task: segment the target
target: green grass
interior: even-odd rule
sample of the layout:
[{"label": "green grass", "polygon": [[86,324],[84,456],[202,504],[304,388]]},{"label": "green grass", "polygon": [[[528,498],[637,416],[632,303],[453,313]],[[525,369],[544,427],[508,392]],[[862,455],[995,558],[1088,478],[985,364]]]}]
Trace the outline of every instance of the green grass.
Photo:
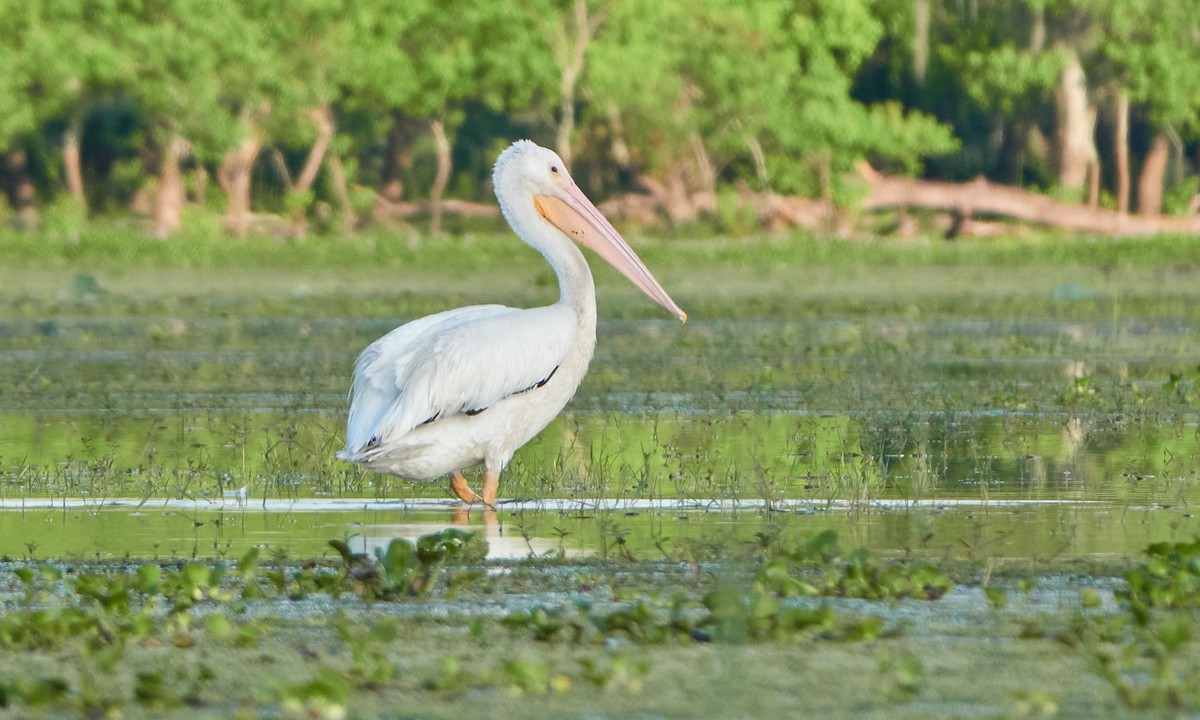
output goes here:
[{"label": "green grass", "polygon": [[[349,269],[368,267],[436,270],[450,264],[463,271],[506,267],[512,260],[514,247],[522,247],[516,237],[504,230],[435,238],[377,231],[346,237],[311,237],[301,240],[282,240],[266,237],[233,238],[219,234],[186,234],[159,241],[125,229],[99,227],[74,235],[56,234],[42,235],[0,230],[0,265],[9,268],[63,267],[105,269],[119,268],[310,267]],[[717,237],[676,232],[673,236],[630,234],[630,239],[653,267],[669,269],[716,265],[768,268],[819,265],[838,267],[983,267],[1076,266],[1109,269],[1159,266],[1184,271],[1200,263],[1200,244],[1194,237],[1169,235],[1118,239],[1037,234],[1031,236],[957,241],[926,239],[912,241],[887,238],[848,240],[802,235],[759,236],[746,238]]]}]

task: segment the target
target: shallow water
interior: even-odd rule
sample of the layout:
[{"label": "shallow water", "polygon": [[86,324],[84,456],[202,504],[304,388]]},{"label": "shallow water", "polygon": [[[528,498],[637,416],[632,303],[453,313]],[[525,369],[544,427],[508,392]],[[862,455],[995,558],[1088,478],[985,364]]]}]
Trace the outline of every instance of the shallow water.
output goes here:
[{"label": "shallow water", "polygon": [[[1042,293],[1013,305],[926,308],[922,287],[892,281],[882,299],[870,288],[813,300],[798,285],[796,307],[775,296],[767,307],[743,299],[724,317],[696,317],[685,326],[658,319],[604,320],[592,371],[566,413],[517,455],[502,484],[501,497],[515,500],[494,517],[456,512],[444,488],[361,472],[332,458],[341,442],[349,374],[357,350],[399,322],[389,318],[357,319],[344,299],[303,295],[259,298],[248,311],[200,296],[146,301],[122,295],[72,297],[49,304],[6,297],[0,326],[0,556],[220,556],[258,544],[292,557],[328,554],[328,539],[350,537],[366,551],[394,536],[415,535],[458,522],[488,529],[496,555],[575,553],[687,558],[753,544],[758,533],[810,534],[832,527],[857,544],[890,551],[923,550],[954,555],[1021,557],[1135,553],[1151,540],[1190,536],[1200,530],[1191,510],[1200,499],[1196,303],[1171,296],[1158,308],[1151,288],[1136,297]],[[983,296],[1020,281],[999,272],[976,280]]]}]

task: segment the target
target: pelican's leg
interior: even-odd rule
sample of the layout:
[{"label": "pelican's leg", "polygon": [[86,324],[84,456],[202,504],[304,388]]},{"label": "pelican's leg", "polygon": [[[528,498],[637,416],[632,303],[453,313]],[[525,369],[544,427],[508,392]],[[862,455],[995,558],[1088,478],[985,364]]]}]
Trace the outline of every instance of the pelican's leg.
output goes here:
[{"label": "pelican's leg", "polygon": [[[480,502],[481,497],[468,487],[466,477],[459,471],[455,471],[451,476],[450,485],[450,489],[459,499],[468,504]],[[486,479],[485,481],[485,494],[486,492]]]},{"label": "pelican's leg", "polygon": [[[452,522],[456,525],[469,525],[471,520],[471,514],[472,510],[470,505],[459,504],[454,506],[452,518]],[[482,511],[483,525],[486,528],[498,528],[498,518],[496,510],[489,506],[485,506]]]},{"label": "pelican's leg", "polygon": [[499,481],[499,471],[495,471],[487,470],[484,476],[482,499],[486,506],[491,507],[495,507]]}]

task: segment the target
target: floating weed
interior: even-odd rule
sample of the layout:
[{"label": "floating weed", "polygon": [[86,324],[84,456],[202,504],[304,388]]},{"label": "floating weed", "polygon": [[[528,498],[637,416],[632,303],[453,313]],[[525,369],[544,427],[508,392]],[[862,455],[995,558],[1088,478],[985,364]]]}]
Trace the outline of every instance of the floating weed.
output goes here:
[{"label": "floating weed", "polygon": [[[71,687],[64,679],[57,677],[39,677],[25,681],[11,681],[6,684],[0,684],[0,693],[9,703],[17,699],[27,707],[38,707],[60,703],[69,698]],[[0,707],[5,706],[3,702]]]},{"label": "floating weed", "polygon": [[[452,528],[420,537],[416,544],[404,538],[393,539],[385,550],[376,549],[376,559],[374,563],[366,555],[352,552],[347,542],[332,539],[329,543],[343,560],[342,577],[350,582],[355,593],[367,600],[429,595],[443,576],[443,569],[447,562],[478,562],[487,556],[488,544],[480,533]],[[452,592],[479,579],[482,575],[477,570],[450,574],[447,591]]]},{"label": "floating weed", "polygon": [[936,600],[953,588],[953,581],[929,563],[921,562],[909,563],[882,561],[865,549],[843,552],[838,543],[837,532],[830,530],[819,534],[803,546],[796,548],[780,547],[766,535],[758,539],[768,559],[757,573],[756,582],[764,589],[784,597],[794,595],[848,597],[866,599],[888,599],[911,598]]},{"label": "floating weed", "polygon": [[639,595],[607,612],[594,610],[589,602],[581,599],[571,606],[550,607],[540,606],[511,612],[501,622],[510,629],[528,631],[535,640],[544,642],[599,643],[614,639],[623,639],[641,644],[657,644],[701,639],[697,636],[698,620],[685,591],[678,591],[665,601],[651,596]]},{"label": "floating weed", "polygon": [[355,686],[361,688],[369,688],[381,686],[393,680],[396,675],[396,667],[387,657],[386,646],[394,641],[398,635],[398,623],[391,619],[377,619],[365,626],[351,621],[343,616],[333,620],[332,626],[337,635],[350,651],[352,661],[349,676],[354,678]]},{"label": "floating weed", "polygon": [[174,708],[186,705],[199,705],[202,701],[204,691],[216,679],[216,674],[209,665],[202,663],[192,672],[185,668],[180,668],[168,671],[160,669],[137,672],[132,698],[140,704],[156,709]]},{"label": "floating weed", "polygon": [[895,696],[906,699],[915,695],[920,691],[925,668],[918,657],[909,653],[899,653],[881,652],[879,656],[879,672],[886,678],[887,686]]},{"label": "floating weed", "polygon": [[888,566],[873,562],[865,553],[847,562],[839,562],[835,536],[823,535],[794,555],[819,568],[814,578],[806,577],[805,563],[778,559],[763,562],[750,585],[725,583],[706,593],[698,604],[683,589],[665,598],[640,593],[621,598],[617,607],[605,611],[595,610],[589,600],[580,599],[570,606],[538,606],[509,613],[502,623],[514,631],[528,632],[538,642],[600,643],[618,639],[644,644],[683,643],[695,641],[729,643],[802,640],[817,637],[851,641],[876,639],[888,632],[883,621],[873,616],[841,621],[827,604],[810,608],[789,598],[824,595],[870,598],[939,597],[952,585],[949,579],[929,566]]},{"label": "floating weed", "polygon": [[[1134,709],[1200,707],[1200,669],[1194,664],[1196,631],[1193,613],[1200,604],[1200,538],[1189,542],[1155,543],[1145,548],[1146,561],[1126,573],[1127,589],[1115,593],[1128,609],[1128,614],[1112,616],[1080,615],[1059,639],[1081,654],[1093,671],[1113,687],[1124,706]],[[1080,601],[1086,609],[1089,604],[1084,597]]]},{"label": "floating weed", "polygon": [[1105,617],[1101,616],[1079,617],[1059,639],[1079,652],[1093,671],[1113,688],[1122,704],[1131,709],[1195,707],[1200,704],[1200,671],[1188,658],[1195,651],[1191,646],[1195,636],[1194,621],[1189,615],[1179,612],[1137,621],[1127,616]]},{"label": "floating weed", "polygon": [[705,595],[704,604],[709,613],[699,624],[704,628],[698,638],[726,643],[756,642],[776,640],[798,641],[811,638],[820,633],[833,633],[836,617],[833,609],[826,605],[810,608],[793,605],[785,605],[777,595],[759,590],[747,593],[734,586],[724,586]]},{"label": "floating weed", "polygon": [[463,671],[461,662],[455,656],[447,655],[442,658],[440,665],[440,673],[434,677],[428,679],[423,683],[426,689],[444,692],[461,692],[471,686],[472,676],[468,673]]},{"label": "floating weed", "polygon": [[569,691],[572,685],[570,677],[555,670],[549,661],[517,659],[504,660],[503,668],[511,690],[518,692],[526,692],[543,696],[549,692],[561,693]]},{"label": "floating weed", "polygon": [[281,709],[287,717],[306,718],[316,720],[340,720],[348,715],[346,707],[354,685],[345,674],[337,670],[326,667],[318,670],[311,679],[304,683],[283,685],[278,690],[278,696]]},{"label": "floating weed", "polygon": [[1128,589],[1118,594],[1120,598],[1127,601],[1135,612],[1142,612],[1150,608],[1200,608],[1200,538],[1195,538],[1191,542],[1153,543],[1145,549],[1146,561],[1126,574]]},{"label": "floating weed", "polygon": [[582,679],[599,688],[611,691],[637,693],[644,688],[644,679],[651,671],[651,663],[643,658],[618,654],[611,657],[594,658],[590,657],[581,658]]},{"label": "floating weed", "polygon": [[1011,715],[1015,717],[1052,717],[1058,714],[1059,708],[1059,703],[1049,691],[1038,689],[1017,691],[1014,696]]}]

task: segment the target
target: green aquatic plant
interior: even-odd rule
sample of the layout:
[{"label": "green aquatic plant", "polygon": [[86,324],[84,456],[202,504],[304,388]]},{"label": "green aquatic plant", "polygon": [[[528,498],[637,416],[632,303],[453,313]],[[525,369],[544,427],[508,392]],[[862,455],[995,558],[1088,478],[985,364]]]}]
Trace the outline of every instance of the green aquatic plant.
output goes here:
[{"label": "green aquatic plant", "polygon": [[569,691],[572,684],[569,676],[556,670],[555,664],[548,660],[514,659],[506,659],[502,666],[509,688],[516,692],[526,692],[537,695],[544,695],[551,692],[562,693]]},{"label": "green aquatic plant", "polygon": [[528,632],[534,640],[544,642],[567,642],[576,644],[599,643],[618,638],[641,644],[658,644],[697,640],[696,632],[702,620],[693,610],[695,604],[690,601],[686,592],[681,590],[664,599],[639,593],[607,611],[596,610],[589,601],[581,599],[570,605],[549,607],[538,605],[528,609],[515,610],[506,615],[502,623],[511,630]]},{"label": "green aquatic plant", "polygon": [[799,640],[816,636],[854,640],[872,639],[886,632],[883,621],[871,616],[842,622],[828,605],[813,607],[799,604],[789,598],[827,596],[879,599],[917,598],[935,600],[953,586],[951,579],[927,563],[890,563],[877,560],[864,550],[844,554],[837,545],[837,534],[831,531],[819,535],[801,547],[788,550],[778,547],[778,535],[759,533],[759,550],[767,552],[749,585],[725,581],[704,595],[700,603],[691,600],[683,589],[664,599],[637,593],[612,610],[598,612],[589,601],[577,600],[573,606],[539,606],[511,612],[503,621],[508,628],[528,632],[535,640],[587,643],[621,637],[643,644],[692,641],[753,642],[769,640]]},{"label": "green aquatic plant", "polygon": [[1200,536],[1188,542],[1160,542],[1149,545],[1144,552],[1146,560],[1126,574],[1127,589],[1120,592],[1118,596],[1127,602],[1135,612],[1142,613],[1152,608],[1200,608]]},{"label": "green aquatic plant", "polygon": [[904,562],[880,560],[864,548],[846,552],[841,549],[836,531],[829,530],[821,533],[799,547],[780,546],[768,538],[760,538],[760,545],[765,542],[766,559],[756,574],[756,585],[779,596],[828,596],[870,599],[890,599],[911,598],[936,600],[951,589],[954,583],[949,577],[927,562]]},{"label": "green aquatic plant", "polygon": [[1197,650],[1197,630],[1194,612],[1200,605],[1200,538],[1187,542],[1155,542],[1145,549],[1146,560],[1126,573],[1126,588],[1115,593],[1128,612],[1119,615],[1081,614],[1059,638],[1081,654],[1093,671],[1113,688],[1124,705],[1130,708],[1200,708],[1200,670],[1193,661]]},{"label": "green aquatic plant", "polygon": [[[341,577],[349,581],[355,593],[367,600],[388,599],[409,596],[424,596],[430,594],[442,579],[444,566],[450,562],[478,562],[487,556],[488,543],[479,532],[450,528],[439,532],[421,536],[415,544],[404,538],[394,538],[385,550],[376,549],[374,562],[364,554],[353,552],[344,540],[330,540],[329,544],[341,557],[343,564]],[[451,575],[448,582],[449,590],[453,591],[480,578],[479,572],[469,570]]]},{"label": "green aquatic plant", "polygon": [[924,672],[924,666],[920,659],[911,653],[893,653],[884,651],[879,654],[879,673],[885,677],[885,687],[889,688],[892,694],[902,699],[907,699],[918,693],[921,689]]},{"label": "green aquatic plant", "polygon": [[284,683],[275,689],[279,705],[285,717],[303,718],[315,720],[334,720],[346,717],[346,707],[355,686],[345,672],[329,667],[322,667],[316,671],[309,680],[299,683]]},{"label": "green aquatic plant", "polygon": [[350,652],[351,662],[348,674],[358,688],[375,688],[383,686],[392,681],[396,676],[396,666],[387,655],[387,646],[395,640],[399,633],[398,624],[394,619],[386,618],[377,619],[367,624],[352,621],[342,616],[335,619],[331,624],[338,637]]},{"label": "green aquatic plant", "polygon": [[586,657],[580,659],[582,679],[594,686],[608,691],[637,693],[644,688],[644,680],[652,668],[650,661],[640,656],[633,656],[620,653],[612,656]]},{"label": "green aquatic plant", "polygon": [[1177,611],[1159,615],[1147,615],[1138,620],[1136,615],[1098,616],[1079,616],[1059,638],[1065,644],[1078,652],[1093,672],[1108,683],[1124,706],[1133,709],[1200,707],[1200,669],[1194,665],[1196,623],[1189,614]]},{"label": "green aquatic plant", "polygon": [[773,641],[796,641],[810,639],[819,634],[832,633],[837,619],[833,609],[826,605],[810,607],[784,603],[778,595],[755,587],[749,593],[732,585],[726,585],[706,594],[702,602],[709,613],[699,624],[704,630],[700,638],[717,642],[730,643]]}]

